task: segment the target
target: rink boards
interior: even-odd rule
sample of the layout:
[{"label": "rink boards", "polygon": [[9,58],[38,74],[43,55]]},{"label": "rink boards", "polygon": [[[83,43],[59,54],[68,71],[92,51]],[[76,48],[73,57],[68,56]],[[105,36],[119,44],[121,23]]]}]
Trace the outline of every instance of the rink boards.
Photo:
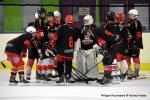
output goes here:
[{"label": "rink boards", "polygon": [[[141,70],[147,70],[148,71],[149,70],[150,72],[150,66],[149,68],[150,64],[150,48],[149,43],[150,37],[150,33],[143,33],[143,39],[144,49],[141,50],[140,59],[141,57]],[[7,33],[3,34],[5,33],[1,33],[0,36],[0,52],[1,50],[0,55],[0,61],[6,60],[6,54],[5,56],[4,51],[6,44],[7,41],[15,37],[16,37],[22,33],[16,33],[18,34],[14,33],[9,34],[11,33],[5,34]],[[10,66],[8,62],[5,62],[5,63],[8,69],[9,67],[10,69]],[[100,70],[104,68],[102,66],[100,63],[99,68],[100,66]],[[0,63],[0,69],[4,69],[3,68]],[[25,60],[26,62],[26,59]]]}]

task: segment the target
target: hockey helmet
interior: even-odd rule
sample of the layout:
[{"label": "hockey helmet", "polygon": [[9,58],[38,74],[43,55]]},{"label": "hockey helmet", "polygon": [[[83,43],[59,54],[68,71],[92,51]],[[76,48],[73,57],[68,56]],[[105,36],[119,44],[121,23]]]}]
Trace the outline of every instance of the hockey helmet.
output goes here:
[{"label": "hockey helmet", "polygon": [[125,17],[126,18],[124,13],[117,13],[116,16],[117,19],[123,21],[125,21]]},{"label": "hockey helmet", "polygon": [[83,20],[84,20],[84,25],[89,25],[93,24],[93,20],[94,21],[92,16],[90,15],[86,15]]},{"label": "hockey helmet", "polygon": [[53,12],[48,12],[47,16],[50,17],[54,17],[54,16]]},{"label": "hockey helmet", "polygon": [[128,15],[131,16],[132,19],[138,18],[136,17],[139,15],[138,10],[134,9],[130,9],[132,10],[129,10]]},{"label": "hockey helmet", "polygon": [[139,15],[137,10],[136,9],[132,9],[130,10],[129,10],[128,14],[138,16]]},{"label": "hockey helmet", "polygon": [[72,15],[67,15],[65,19],[66,24],[73,24],[74,22],[74,16]]},{"label": "hockey helmet", "polygon": [[37,11],[38,14],[40,14],[44,12],[46,13],[46,10],[43,8],[38,8]]},{"label": "hockey helmet", "polygon": [[61,17],[61,15],[59,11],[54,11],[53,13],[55,17]]},{"label": "hockey helmet", "polygon": [[107,13],[106,16],[106,20],[115,21],[116,19],[115,14],[116,13],[111,11]]},{"label": "hockey helmet", "polygon": [[38,18],[40,18],[45,19],[46,17],[46,10],[43,8],[38,8],[37,10]]},{"label": "hockey helmet", "polygon": [[29,26],[26,28],[26,32],[32,34],[36,33],[36,29],[32,26]]}]

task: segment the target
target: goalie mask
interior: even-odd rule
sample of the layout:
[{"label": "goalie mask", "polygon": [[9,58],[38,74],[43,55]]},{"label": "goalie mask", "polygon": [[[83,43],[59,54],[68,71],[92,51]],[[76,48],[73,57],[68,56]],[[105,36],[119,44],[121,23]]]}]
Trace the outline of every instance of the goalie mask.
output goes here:
[{"label": "goalie mask", "polygon": [[86,15],[83,20],[84,21],[84,25],[89,25],[93,24],[93,17],[90,15]]}]

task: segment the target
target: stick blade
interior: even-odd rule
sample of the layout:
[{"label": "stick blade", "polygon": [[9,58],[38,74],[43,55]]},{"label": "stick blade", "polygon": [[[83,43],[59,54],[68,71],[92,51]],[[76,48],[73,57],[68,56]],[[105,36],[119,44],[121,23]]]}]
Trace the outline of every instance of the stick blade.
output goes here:
[{"label": "stick blade", "polygon": [[6,66],[2,61],[1,64],[5,69],[6,67]]}]

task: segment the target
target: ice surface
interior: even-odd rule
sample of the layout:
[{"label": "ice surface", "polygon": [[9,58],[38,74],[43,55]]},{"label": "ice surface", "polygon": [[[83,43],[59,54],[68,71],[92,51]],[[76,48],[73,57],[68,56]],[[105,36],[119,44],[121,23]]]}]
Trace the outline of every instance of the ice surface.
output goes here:
[{"label": "ice surface", "polygon": [[0,73],[0,100],[150,100],[150,72],[141,72],[141,76],[144,76],[148,77],[146,79],[136,80],[130,80],[126,82],[122,82],[119,84],[112,85],[114,84],[103,86],[96,83],[92,83],[88,84],[84,83],[69,83],[68,85],[64,84],[59,85],[54,82],[56,81],[52,81],[47,83],[36,83],[36,81],[34,78],[35,75],[33,73],[31,81],[32,82],[28,85],[30,86],[23,86],[19,85],[15,86],[10,86],[8,82],[10,73],[9,71],[1,70]]}]

